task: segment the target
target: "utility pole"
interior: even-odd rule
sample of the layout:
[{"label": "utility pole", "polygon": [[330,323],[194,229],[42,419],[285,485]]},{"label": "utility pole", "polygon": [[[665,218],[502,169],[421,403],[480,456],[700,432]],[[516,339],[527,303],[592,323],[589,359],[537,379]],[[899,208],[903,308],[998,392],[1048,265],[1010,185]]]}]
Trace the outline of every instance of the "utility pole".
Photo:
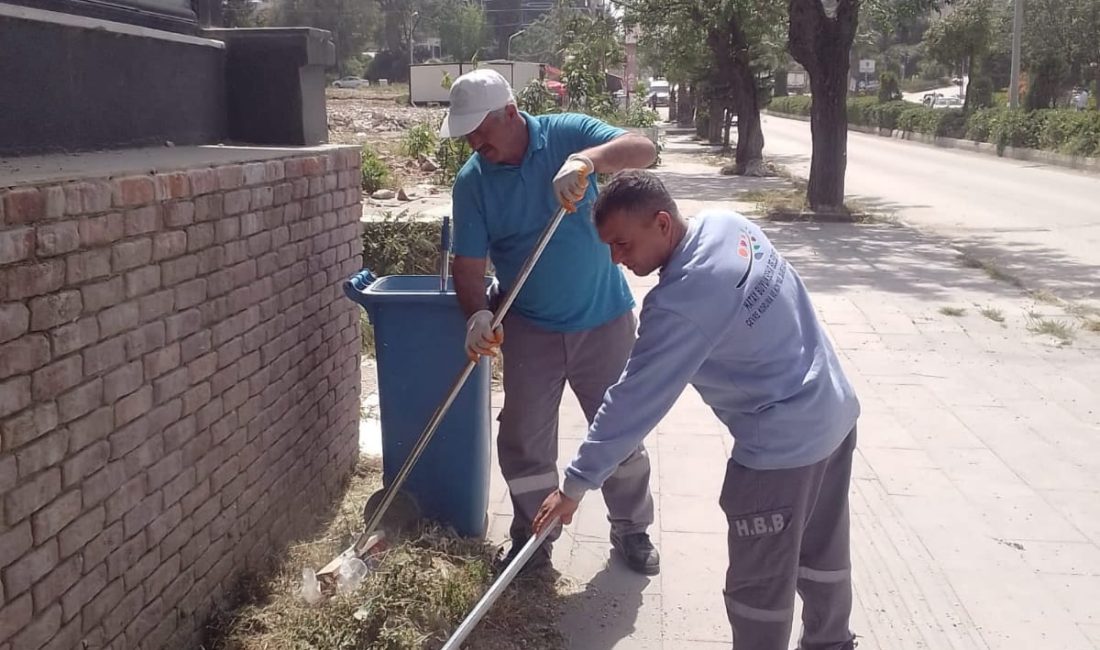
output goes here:
[{"label": "utility pole", "polygon": [[408,35],[409,65],[409,73],[408,77],[409,85],[409,101],[411,106],[415,106],[415,101],[413,100],[412,81],[412,68],[414,64],[414,35],[419,22],[420,16],[419,11],[414,11],[410,17],[412,21]]},{"label": "utility pole", "polygon": [[1012,39],[1009,97],[1010,108],[1019,108],[1019,89],[1021,65],[1021,46],[1023,23],[1023,0],[1014,0],[1013,34]]}]

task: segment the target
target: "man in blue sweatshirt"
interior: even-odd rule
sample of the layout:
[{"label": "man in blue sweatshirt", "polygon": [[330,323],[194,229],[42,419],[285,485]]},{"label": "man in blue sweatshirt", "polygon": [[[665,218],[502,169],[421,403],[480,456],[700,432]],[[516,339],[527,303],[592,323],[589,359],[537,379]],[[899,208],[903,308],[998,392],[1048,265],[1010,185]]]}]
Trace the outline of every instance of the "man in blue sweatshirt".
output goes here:
[{"label": "man in blue sweatshirt", "polygon": [[818,320],[801,279],[756,225],[732,211],[702,213],[689,226],[659,179],[648,172],[633,170],[618,173],[601,193],[593,210],[596,226],[613,259],[642,277],[660,269],[660,280],[643,301],[638,338],[620,380],[609,389],[585,439],[565,473],[563,486],[546,499],[533,523],[536,534],[558,517],[567,525],[587,490],[598,489],[623,459],[633,452],[691,383],[736,440],[719,500],[728,520],[729,565],[723,594],[737,650],[785,650],[790,636],[796,590],[804,600],[801,650],[840,650],[854,647],[854,636],[848,626],[851,604],[848,493],[859,403]]}]

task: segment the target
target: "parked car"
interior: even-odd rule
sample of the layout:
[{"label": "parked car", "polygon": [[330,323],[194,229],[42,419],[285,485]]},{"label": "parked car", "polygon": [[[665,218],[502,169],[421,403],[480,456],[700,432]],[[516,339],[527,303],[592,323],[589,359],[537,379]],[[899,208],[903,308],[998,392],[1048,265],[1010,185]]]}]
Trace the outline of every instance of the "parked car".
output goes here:
[{"label": "parked car", "polygon": [[359,77],[351,76],[346,76],[333,82],[333,87],[340,88],[350,88],[369,87],[370,84],[368,80]]},{"label": "parked car", "polygon": [[942,96],[935,99],[932,104],[932,109],[961,109],[964,104],[963,100],[957,97],[942,97]]}]

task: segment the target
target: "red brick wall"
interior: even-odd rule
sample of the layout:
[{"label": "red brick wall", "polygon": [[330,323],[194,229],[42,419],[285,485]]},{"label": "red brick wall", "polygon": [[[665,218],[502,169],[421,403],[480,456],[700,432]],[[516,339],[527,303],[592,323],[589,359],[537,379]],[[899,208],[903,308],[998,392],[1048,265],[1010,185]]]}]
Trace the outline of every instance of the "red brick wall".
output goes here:
[{"label": "red brick wall", "polygon": [[304,157],[0,191],[0,650],[51,648],[194,648],[205,615],[239,572],[302,531],[312,514],[333,496],[357,454],[359,348],[358,307],[343,296],[339,283],[360,268],[358,150],[327,147]]}]

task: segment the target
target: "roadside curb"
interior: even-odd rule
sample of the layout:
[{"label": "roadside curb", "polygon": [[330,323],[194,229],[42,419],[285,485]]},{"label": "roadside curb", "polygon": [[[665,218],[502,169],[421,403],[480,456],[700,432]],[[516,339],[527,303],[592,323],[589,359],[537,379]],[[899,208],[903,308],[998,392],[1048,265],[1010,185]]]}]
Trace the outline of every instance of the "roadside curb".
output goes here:
[{"label": "roadside curb", "polygon": [[[1018,147],[1005,147],[1003,154],[998,154],[996,144],[974,142],[969,140],[934,136],[918,133],[864,126],[849,123],[848,130],[923,144],[940,148],[957,149],[975,153],[1030,162],[1037,162],[1092,173],[1100,174],[1100,158],[1069,155],[1056,152]],[[810,117],[773,112],[765,110],[763,114],[774,117],[805,122],[810,122]]]}]

